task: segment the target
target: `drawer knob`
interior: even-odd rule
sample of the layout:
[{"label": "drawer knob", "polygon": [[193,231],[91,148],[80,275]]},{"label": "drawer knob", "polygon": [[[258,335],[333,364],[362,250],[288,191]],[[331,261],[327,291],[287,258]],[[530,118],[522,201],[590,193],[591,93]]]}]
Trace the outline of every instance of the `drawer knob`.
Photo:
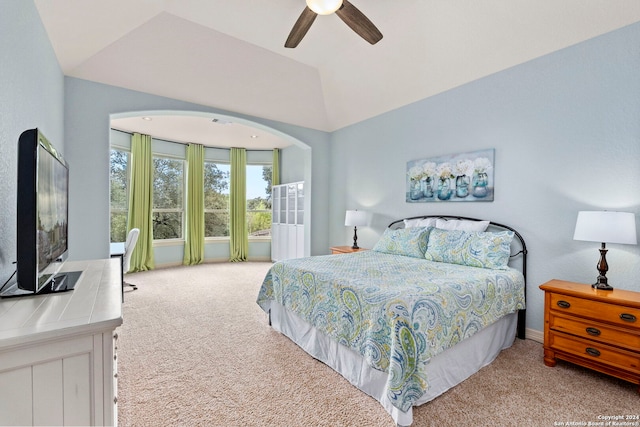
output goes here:
[{"label": "drawer knob", "polygon": [[568,308],[572,305],[568,302],[563,300],[561,300],[557,302],[557,305],[562,308]]},{"label": "drawer knob", "polygon": [[600,351],[594,348],[588,347],[587,346],[586,351],[587,353],[592,356],[599,357],[601,353],[600,352]]},{"label": "drawer knob", "polygon": [[592,336],[599,336],[601,333],[599,329],[591,327],[587,327],[586,330],[587,333]]},{"label": "drawer knob", "polygon": [[620,319],[621,319],[628,322],[634,322],[637,320],[635,315],[627,313],[623,313],[621,314],[620,315]]}]

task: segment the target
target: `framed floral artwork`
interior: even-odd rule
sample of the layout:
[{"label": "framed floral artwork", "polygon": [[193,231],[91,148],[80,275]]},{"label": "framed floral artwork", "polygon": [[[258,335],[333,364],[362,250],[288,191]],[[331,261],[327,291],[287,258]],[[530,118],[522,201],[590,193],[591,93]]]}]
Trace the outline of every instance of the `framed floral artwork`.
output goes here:
[{"label": "framed floral artwork", "polygon": [[416,160],[407,162],[406,185],[406,201],[410,203],[423,202],[463,202],[494,201],[494,165],[495,149],[486,149],[477,151]]}]

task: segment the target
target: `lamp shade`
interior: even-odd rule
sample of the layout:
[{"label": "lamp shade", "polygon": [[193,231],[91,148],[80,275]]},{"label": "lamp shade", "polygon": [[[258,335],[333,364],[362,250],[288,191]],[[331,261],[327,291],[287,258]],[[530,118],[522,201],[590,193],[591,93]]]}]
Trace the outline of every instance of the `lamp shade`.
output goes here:
[{"label": "lamp shade", "polygon": [[307,6],[314,12],[320,15],[327,15],[333,13],[339,9],[342,5],[343,1],[341,0],[306,0]]},{"label": "lamp shade", "polygon": [[362,211],[354,210],[347,210],[345,218],[345,226],[363,226],[367,224],[367,217],[366,212]]},{"label": "lamp shade", "polygon": [[605,243],[630,244],[637,244],[635,217],[634,213],[610,211],[579,211],[574,234],[574,240],[589,241]]}]

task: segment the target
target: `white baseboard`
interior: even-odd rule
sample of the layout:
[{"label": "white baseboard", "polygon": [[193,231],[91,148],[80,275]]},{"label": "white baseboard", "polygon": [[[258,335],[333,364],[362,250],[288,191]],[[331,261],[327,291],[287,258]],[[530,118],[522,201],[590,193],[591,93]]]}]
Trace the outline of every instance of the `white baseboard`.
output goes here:
[{"label": "white baseboard", "polygon": [[534,330],[535,329],[526,328],[525,333],[526,338],[540,343],[544,343],[544,335],[542,331]]}]

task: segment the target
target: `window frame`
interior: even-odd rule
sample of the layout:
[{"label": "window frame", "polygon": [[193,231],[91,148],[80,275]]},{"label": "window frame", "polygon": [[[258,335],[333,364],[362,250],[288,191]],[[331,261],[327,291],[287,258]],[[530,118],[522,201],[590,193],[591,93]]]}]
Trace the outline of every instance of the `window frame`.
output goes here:
[{"label": "window frame", "polygon": [[[109,231],[109,239],[111,243],[117,243],[112,241],[112,230],[111,226],[112,222],[112,215],[115,213],[125,214],[125,240],[127,234],[128,212],[130,208],[129,203],[131,184],[131,152],[130,148],[114,145],[110,145],[110,162],[109,196],[109,222],[110,226]],[[118,208],[114,208],[111,197],[111,151],[119,151],[125,153],[127,158],[126,162],[125,177],[125,189],[126,197],[124,209]]]},{"label": "window frame", "polygon": [[[153,246],[161,246],[164,244],[171,244],[185,242],[185,216],[186,194],[187,189],[186,186],[187,163],[186,158],[176,155],[152,151],[152,159],[160,158],[181,161],[183,166],[182,171],[182,199],[181,203],[182,207],[180,209],[172,208],[155,208],[153,202],[153,194],[156,192],[152,185],[152,204],[151,209],[152,223],[153,221],[153,217],[156,212],[160,213],[165,212],[169,213],[174,212],[181,212],[181,237],[177,238],[170,238],[162,239],[156,238],[155,233],[153,236]],[[155,174],[155,165],[154,167],[154,176]],[[152,176],[152,182],[154,179]]]},{"label": "window frame", "polygon": [[[208,236],[204,235],[205,242],[227,242],[230,240],[230,236]],[[230,216],[230,207],[228,203],[226,210],[222,209],[209,209],[204,206],[204,214],[210,213],[225,212],[227,213],[227,218],[231,217]],[[229,166],[230,170],[230,161],[213,160],[209,160],[205,159],[203,163],[211,163],[217,165],[222,165]],[[229,196],[230,194],[230,175],[229,177]],[[227,229],[229,232],[229,223],[227,220]]]},{"label": "window frame", "polygon": [[[254,212],[256,213],[263,212],[267,212],[271,214],[270,227],[270,232],[268,236],[253,236],[249,234],[249,241],[264,242],[271,241],[272,237],[273,216],[272,207],[269,209],[257,210],[253,210],[249,211],[248,206],[246,212],[247,218],[250,212]],[[263,166],[261,167],[268,166],[273,167],[273,162],[259,162],[255,161],[253,162],[247,162],[247,166]],[[273,194],[272,196],[271,196],[273,201]]]}]

